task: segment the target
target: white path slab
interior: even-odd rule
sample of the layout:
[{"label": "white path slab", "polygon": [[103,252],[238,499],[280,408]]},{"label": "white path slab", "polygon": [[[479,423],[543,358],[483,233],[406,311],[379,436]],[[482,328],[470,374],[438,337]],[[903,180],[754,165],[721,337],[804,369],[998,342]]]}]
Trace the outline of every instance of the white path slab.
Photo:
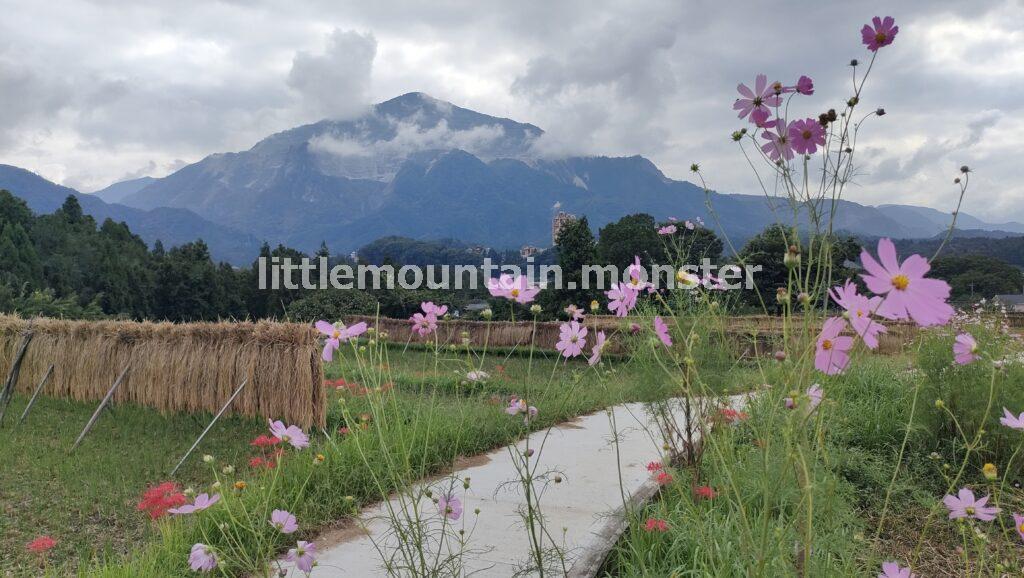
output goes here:
[{"label": "white path slab", "polygon": [[[549,533],[563,546],[569,576],[592,576],[623,529],[623,489],[627,499],[634,503],[647,500],[658,491],[645,464],[662,458],[662,443],[653,420],[641,403],[614,407],[619,439],[622,479],[620,486],[609,414],[604,411],[581,417],[553,428],[540,455],[540,471],[557,468],[564,480],[559,484],[549,484],[541,502]],[[450,530],[464,527],[469,535],[466,553],[461,557],[461,571],[450,573],[500,578],[516,575],[528,560],[529,540],[519,512],[525,502],[508,448],[503,448],[472,460],[476,465],[460,468],[453,475],[427,483],[436,496],[451,487],[453,479],[471,478],[470,488],[466,491],[459,482],[452,493],[464,502],[464,515]],[[393,553],[397,545],[387,514],[387,505],[379,504],[362,511],[358,528],[323,537],[313,578],[388,576],[380,551]],[[442,524],[435,505],[425,497],[418,506],[429,513],[435,533]],[[543,430],[530,435],[530,446],[536,448],[545,434]],[[745,396],[736,396],[727,400],[735,409],[745,404]],[[397,497],[389,502],[392,509],[402,509]],[[675,410],[679,425],[683,424],[681,409]],[[518,443],[520,451],[525,447],[526,439]],[[302,576],[293,569],[290,577]]]}]

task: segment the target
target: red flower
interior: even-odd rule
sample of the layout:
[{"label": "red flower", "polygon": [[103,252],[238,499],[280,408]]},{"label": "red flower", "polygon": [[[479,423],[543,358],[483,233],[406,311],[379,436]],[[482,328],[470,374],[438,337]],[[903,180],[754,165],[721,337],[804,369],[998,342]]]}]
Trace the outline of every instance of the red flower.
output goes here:
[{"label": "red flower", "polygon": [[341,426],[343,427],[339,427],[338,432],[341,436],[347,435],[350,433],[350,429],[346,426]]},{"label": "red flower", "polygon": [[36,538],[27,544],[26,547],[30,552],[37,553],[44,553],[56,546],[57,542],[51,536],[43,535]]},{"label": "red flower", "polygon": [[166,515],[168,509],[184,505],[187,501],[187,499],[174,482],[164,482],[146,490],[137,506],[138,511],[146,511],[149,515],[151,519],[156,519]]},{"label": "red flower", "polygon": [[646,467],[649,472],[659,471],[663,469],[662,463],[653,461],[648,463]]},{"label": "red flower", "polygon": [[723,419],[732,423],[736,423],[747,419],[750,417],[747,413],[729,408],[724,408],[720,410],[720,414]]},{"label": "red flower", "polygon": [[674,479],[672,475],[664,471],[662,471],[657,474],[656,479],[657,483],[663,486],[671,483]]},{"label": "red flower", "polygon": [[257,447],[270,447],[278,444],[282,441],[279,438],[266,435],[267,434],[262,434],[251,441],[250,445]]},{"label": "red flower", "polygon": [[699,486],[694,489],[694,495],[699,498],[706,499],[710,500],[716,497],[717,493],[714,489],[709,486]]},{"label": "red flower", "polygon": [[665,532],[669,529],[666,521],[662,519],[652,518],[647,518],[645,525],[645,530],[648,532]]},{"label": "red flower", "polygon": [[257,456],[255,456],[250,459],[249,464],[250,467],[257,468],[264,466],[264,458]]}]

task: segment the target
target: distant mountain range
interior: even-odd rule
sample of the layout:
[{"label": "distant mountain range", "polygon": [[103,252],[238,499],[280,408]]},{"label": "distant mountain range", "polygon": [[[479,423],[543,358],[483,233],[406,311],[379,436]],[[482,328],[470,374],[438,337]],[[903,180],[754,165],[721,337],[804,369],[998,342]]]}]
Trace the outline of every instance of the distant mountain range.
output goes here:
[{"label": "distant mountain range", "polygon": [[[646,157],[573,157],[554,159],[536,153],[545,133],[538,127],[465,109],[420,93],[410,93],[379,104],[361,118],[346,121],[326,120],[271,135],[244,152],[214,154],[160,179],[145,178],[116,183],[92,196],[87,212],[98,211],[104,216],[119,214],[147,240],[161,238],[168,244],[203,236],[216,255],[238,262],[251,261],[254,251],[240,260],[235,255],[262,239],[309,251],[325,240],[334,252],[349,251],[385,235],[399,235],[419,239],[449,238],[501,248],[551,244],[551,217],[556,208],[587,217],[595,229],[630,213],[647,212],[659,219],[701,217],[710,224],[704,191],[692,183],[669,179]],[[930,238],[947,228],[951,215],[931,209],[901,205],[867,206],[844,201],[834,228],[867,237]],[[776,220],[772,207],[777,206],[781,218],[790,213],[785,200],[750,195],[710,193],[710,199],[727,234],[738,244]],[[962,213],[957,227],[1024,234],[1024,223],[989,224]],[[37,212],[45,203],[29,198],[39,193],[21,190],[6,179],[0,169],[0,186],[26,198]]]}]

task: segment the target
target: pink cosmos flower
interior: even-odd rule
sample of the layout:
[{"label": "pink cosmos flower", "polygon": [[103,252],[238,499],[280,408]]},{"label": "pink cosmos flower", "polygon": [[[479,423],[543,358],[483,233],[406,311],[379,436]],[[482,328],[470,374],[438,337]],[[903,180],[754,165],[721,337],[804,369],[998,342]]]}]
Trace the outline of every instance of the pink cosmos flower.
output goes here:
[{"label": "pink cosmos flower", "polygon": [[814,384],[808,389],[807,394],[809,401],[809,409],[813,411],[815,409],[819,406],[823,398],[823,390],[819,384]]},{"label": "pink cosmos flower", "polygon": [[685,228],[689,230],[694,230],[696,226],[694,223],[687,219],[684,223]]},{"label": "pink cosmos flower", "polygon": [[446,314],[448,310],[447,306],[443,305],[437,306],[433,302],[421,302],[421,308],[424,314],[431,315],[431,314],[438,318],[442,317]]},{"label": "pink cosmos flower", "polygon": [[524,423],[528,423],[529,419],[537,415],[538,411],[536,407],[528,405],[526,401],[520,398],[512,397],[508,407],[506,407],[505,412],[510,415],[524,414]]},{"label": "pink cosmos flower", "polygon": [[777,120],[771,120],[771,113],[766,109],[758,109],[750,114],[750,120],[756,127],[765,129],[772,128],[777,124]]},{"label": "pink cosmos flower", "polygon": [[882,573],[878,575],[878,578],[916,578],[917,575],[911,572],[911,568],[907,567],[901,567],[895,562],[884,562],[882,565]]},{"label": "pink cosmos flower", "polygon": [[508,274],[503,274],[497,279],[490,279],[488,282],[488,289],[491,295],[497,297],[502,297],[521,304],[531,303],[540,291],[540,289],[532,286],[524,276],[518,276],[514,277]]},{"label": "pink cosmos flower", "polygon": [[272,513],[269,521],[270,525],[282,533],[287,534],[294,533],[298,528],[297,520],[295,516],[288,511],[275,509]]},{"label": "pink cosmos flower", "polygon": [[660,316],[655,316],[653,323],[655,333],[660,341],[666,346],[671,347],[672,345],[672,341],[668,327]]},{"label": "pink cosmos flower", "polygon": [[603,331],[599,331],[596,336],[595,343],[592,349],[592,353],[587,363],[591,366],[594,366],[601,362],[601,357],[606,341],[606,336]]},{"label": "pink cosmos flower", "polygon": [[949,519],[968,518],[973,518],[982,521],[992,521],[1001,510],[1001,508],[986,506],[989,496],[976,499],[974,494],[969,488],[961,488],[957,496],[947,495],[943,498],[943,502],[950,511]]},{"label": "pink cosmos flower", "polygon": [[298,541],[295,548],[289,550],[286,557],[289,562],[293,562],[299,570],[307,574],[311,573],[312,569],[316,562],[316,547],[314,543],[303,541]]},{"label": "pink cosmos flower", "polygon": [[1024,540],[1024,515],[1017,513],[1013,513],[1012,516],[1014,520],[1014,527],[1021,539]]},{"label": "pink cosmos flower", "polygon": [[174,508],[168,509],[168,514],[177,515],[190,514],[204,510],[210,507],[219,501],[221,497],[219,493],[211,497],[206,493],[198,494],[193,503]]},{"label": "pink cosmos flower", "polygon": [[364,321],[350,327],[346,327],[342,325],[339,327],[320,319],[315,324],[316,329],[322,334],[328,337],[325,343],[322,355],[323,360],[329,362],[333,360],[333,351],[339,349],[341,343],[365,333],[367,325]]},{"label": "pink cosmos flower", "polygon": [[742,98],[736,100],[733,107],[734,109],[739,111],[738,118],[744,118],[751,114],[753,111],[761,109],[767,110],[781,105],[781,99],[776,92],[774,85],[768,84],[766,75],[760,74],[756,76],[755,87],[753,91],[744,84],[739,84],[737,89]]},{"label": "pink cosmos flower", "polygon": [[437,329],[437,318],[433,313],[424,314],[417,312],[409,320],[412,324],[412,330],[422,337],[428,335]]},{"label": "pink cosmos flower", "polygon": [[878,334],[887,332],[887,328],[871,318],[872,313],[876,311],[884,299],[877,296],[869,298],[859,294],[856,285],[851,281],[847,280],[844,286],[828,290],[829,294],[836,303],[845,310],[853,329],[864,341],[866,346],[875,350],[879,344]]},{"label": "pink cosmos flower", "polygon": [[814,89],[813,80],[809,77],[803,75],[799,78],[795,88],[794,86],[796,92],[803,95],[814,95]]},{"label": "pink cosmos flower", "polygon": [[785,120],[777,119],[775,127],[775,131],[764,131],[761,137],[769,141],[761,146],[762,150],[772,161],[790,160],[794,158],[794,152],[790,139],[788,127]]},{"label": "pink cosmos flower", "polygon": [[643,268],[639,256],[635,256],[634,263],[629,266],[627,270],[629,277],[628,284],[638,293],[646,289],[649,291],[653,291],[653,284],[647,281],[642,281],[647,272]]},{"label": "pink cosmos flower", "polygon": [[569,315],[571,320],[581,321],[585,318],[585,314],[584,310],[578,307],[573,304],[571,304],[563,310]]},{"label": "pink cosmos flower", "polygon": [[608,308],[618,317],[626,317],[631,310],[636,306],[638,295],[638,291],[626,283],[614,283],[606,294],[609,300]]},{"label": "pink cosmos flower", "polygon": [[581,354],[586,344],[585,338],[589,330],[577,321],[571,321],[560,326],[560,339],[556,345],[556,349],[561,352],[562,356],[568,358],[575,357]]},{"label": "pink cosmos flower", "polygon": [[853,347],[853,338],[848,336],[840,336],[841,332],[846,329],[847,323],[842,317],[833,317],[825,320],[822,330],[817,339],[815,361],[815,367],[826,374],[831,375],[842,373],[850,361],[848,351]]},{"label": "pink cosmos flower", "polygon": [[945,281],[923,277],[930,269],[930,265],[924,257],[916,254],[909,257],[900,265],[894,245],[889,238],[881,238],[878,245],[880,264],[864,249],[861,255],[862,264],[867,272],[861,274],[871,292],[886,297],[875,313],[888,319],[904,319],[911,318],[921,327],[946,324],[953,316],[955,311],[946,301],[950,294],[950,287]]},{"label": "pink cosmos flower", "polygon": [[674,235],[677,231],[677,227],[674,225],[668,225],[658,229],[658,235]]},{"label": "pink cosmos flower", "polygon": [[819,146],[824,147],[825,141],[825,129],[820,123],[813,119],[808,118],[792,122],[789,126],[789,140],[792,144],[793,150],[799,154],[814,154]]},{"label": "pink cosmos flower", "polygon": [[209,572],[216,568],[218,561],[214,552],[207,546],[201,543],[197,543],[192,546],[189,558],[189,563],[192,570],[198,572]]},{"label": "pink cosmos flower", "polygon": [[306,448],[309,444],[309,438],[298,426],[292,425],[285,426],[282,421],[274,421],[268,420],[271,434],[284,442],[291,444],[294,448],[299,449]]},{"label": "pink cosmos flower", "polygon": [[447,496],[441,496],[438,501],[438,509],[440,514],[451,520],[459,520],[463,512],[463,507],[461,502],[457,497]]},{"label": "pink cosmos flower", "polygon": [[868,50],[875,52],[880,48],[891,44],[899,30],[899,27],[894,25],[894,19],[888,16],[883,19],[877,16],[872,19],[873,28],[871,25],[865,24],[861,30],[862,38],[862,43],[867,46]]},{"label": "pink cosmos flower", "polygon": [[953,348],[954,358],[956,363],[962,365],[970,364],[981,357],[977,355],[978,347],[976,340],[968,333],[964,332],[956,336]]},{"label": "pink cosmos flower", "polygon": [[1000,418],[1000,423],[1003,425],[1012,429],[1024,430],[1024,412],[1021,412],[1019,416],[1014,416],[1009,410],[1004,407],[1004,417]]}]

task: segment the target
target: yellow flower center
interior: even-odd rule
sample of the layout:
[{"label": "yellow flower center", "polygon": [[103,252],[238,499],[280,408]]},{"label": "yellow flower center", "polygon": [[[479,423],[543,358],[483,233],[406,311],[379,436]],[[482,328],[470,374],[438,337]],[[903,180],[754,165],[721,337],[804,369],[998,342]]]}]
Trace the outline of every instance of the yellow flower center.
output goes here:
[{"label": "yellow flower center", "polygon": [[909,285],[909,280],[907,276],[902,274],[897,274],[899,275],[894,276],[891,281],[894,288],[901,291],[906,290]]},{"label": "yellow flower center", "polygon": [[825,339],[822,343],[822,349],[827,351],[832,349],[833,345],[832,341],[828,339]]},{"label": "yellow flower center", "polygon": [[340,337],[340,331],[339,331],[336,329],[335,329],[332,334],[332,338],[337,339],[341,338]]},{"label": "yellow flower center", "polygon": [[856,315],[859,318],[864,316],[864,311],[862,310],[857,310]]},{"label": "yellow flower center", "polygon": [[804,139],[810,139],[812,136],[812,132],[809,130],[803,130],[801,134]]},{"label": "yellow flower center", "polygon": [[975,513],[975,508],[973,507],[967,507],[966,509],[965,507],[965,512],[969,515],[974,515]]},{"label": "yellow flower center", "polygon": [[514,297],[518,297],[520,293],[519,289],[512,289],[511,291],[511,295]]},{"label": "yellow flower center", "polygon": [[887,37],[885,33],[881,32],[877,32],[875,36],[875,38],[876,42],[881,43],[886,41]]}]

